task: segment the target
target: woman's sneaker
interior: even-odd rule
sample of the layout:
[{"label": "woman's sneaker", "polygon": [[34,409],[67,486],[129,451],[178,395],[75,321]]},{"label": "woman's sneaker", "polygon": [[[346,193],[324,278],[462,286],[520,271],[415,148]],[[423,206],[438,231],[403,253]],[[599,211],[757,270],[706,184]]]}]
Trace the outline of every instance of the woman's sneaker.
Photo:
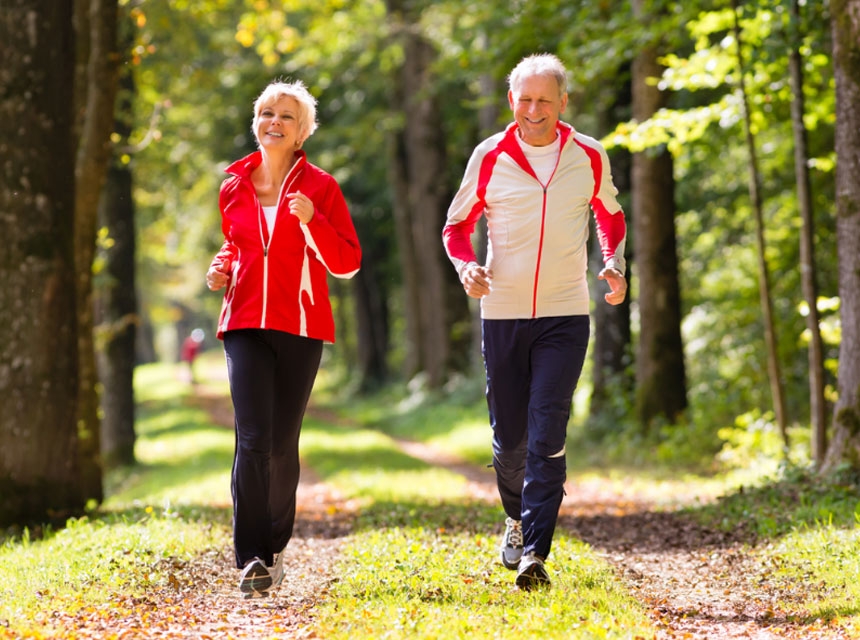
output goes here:
[{"label": "woman's sneaker", "polygon": [[259,558],[256,557],[246,563],[241,574],[239,584],[239,590],[243,593],[245,598],[260,597],[269,596],[268,592],[272,585],[272,577],[265,565]]},{"label": "woman's sneaker", "polygon": [[523,552],[523,537],[521,521],[508,517],[505,522],[506,528],[501,547],[501,560],[504,566],[509,569],[516,570],[519,566]]},{"label": "woman's sneaker", "polygon": [[280,586],[284,577],[284,556],[286,551],[286,547],[278,553],[274,554],[274,560],[273,565],[270,570],[270,572],[272,583],[270,589],[273,590]]},{"label": "woman's sneaker", "polygon": [[550,581],[544,565],[543,559],[536,555],[531,553],[523,556],[521,559],[516,580],[516,584],[520,589],[528,591],[537,588],[548,588],[550,585]]}]

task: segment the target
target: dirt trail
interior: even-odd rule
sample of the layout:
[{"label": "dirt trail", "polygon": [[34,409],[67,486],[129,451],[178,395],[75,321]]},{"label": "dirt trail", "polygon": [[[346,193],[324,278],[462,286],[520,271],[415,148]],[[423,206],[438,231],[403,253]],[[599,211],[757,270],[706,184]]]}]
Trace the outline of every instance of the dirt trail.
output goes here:
[{"label": "dirt trail", "polygon": [[[650,498],[595,482],[568,486],[558,525],[592,546],[616,568],[620,578],[649,608],[649,614],[659,630],[655,640],[694,639],[841,639],[850,637],[839,630],[821,625],[803,625],[788,621],[776,602],[789,601],[797,595],[769,575],[765,567],[759,566],[740,537],[701,528],[676,514],[658,509]],[[74,622],[79,637],[216,638],[310,638],[315,606],[333,580],[331,569],[354,516],[355,507],[318,480],[305,467],[299,487],[296,530],[288,549],[284,585],[269,599],[243,600],[237,596],[236,575],[229,548],[175,569],[173,584],[125,606],[108,636],[102,622],[94,627],[81,618]],[[493,470],[465,464],[420,443],[400,442],[405,453],[463,475],[474,498],[497,502]],[[195,402],[207,409],[218,423],[232,428],[232,413],[228,399],[198,395]]]}]

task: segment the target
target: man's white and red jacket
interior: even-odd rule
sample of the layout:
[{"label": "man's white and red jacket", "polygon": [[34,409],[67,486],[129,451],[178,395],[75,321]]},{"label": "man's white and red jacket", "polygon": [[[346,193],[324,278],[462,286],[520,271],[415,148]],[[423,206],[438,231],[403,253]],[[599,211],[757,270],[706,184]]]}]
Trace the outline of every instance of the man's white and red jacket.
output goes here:
[{"label": "man's white and red jacket", "polygon": [[558,153],[552,173],[545,184],[538,178],[528,161],[518,138],[516,122],[480,143],[472,153],[459,189],[449,208],[442,236],[446,251],[459,274],[470,263],[478,261],[470,238],[481,215],[486,216],[488,231],[487,265],[493,273],[490,293],[481,300],[482,317],[486,319],[507,319],[587,315],[590,307],[586,276],[589,215],[593,211],[605,266],[615,268],[624,275],[626,266],[624,255],[626,227],[623,211],[617,201],[606,151],[598,141],[576,131],[569,124],[558,122]]},{"label": "man's white and red jacket", "polygon": [[[327,273],[339,278],[351,278],[360,269],[361,249],[347,206],[339,186],[333,177],[307,161],[304,151],[298,151],[296,161],[281,187],[273,233],[269,229],[251,179],[252,172],[262,161],[261,151],[256,151],[226,168],[228,176],[221,185],[219,200],[225,241],[211,265],[229,275],[216,335],[221,339],[225,331],[247,328],[272,329],[330,342],[335,340],[334,322],[328,290]],[[314,217],[306,225],[290,213],[287,195],[298,191],[307,195],[314,204]]]}]

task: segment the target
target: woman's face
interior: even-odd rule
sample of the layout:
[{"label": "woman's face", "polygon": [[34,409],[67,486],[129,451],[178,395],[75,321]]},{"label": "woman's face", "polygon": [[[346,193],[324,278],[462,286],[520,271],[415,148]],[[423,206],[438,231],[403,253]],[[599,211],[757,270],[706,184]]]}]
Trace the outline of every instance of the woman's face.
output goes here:
[{"label": "woman's face", "polygon": [[294,151],[299,145],[299,103],[295,98],[288,96],[282,96],[274,102],[264,105],[255,119],[254,131],[261,148],[271,151],[279,150]]}]

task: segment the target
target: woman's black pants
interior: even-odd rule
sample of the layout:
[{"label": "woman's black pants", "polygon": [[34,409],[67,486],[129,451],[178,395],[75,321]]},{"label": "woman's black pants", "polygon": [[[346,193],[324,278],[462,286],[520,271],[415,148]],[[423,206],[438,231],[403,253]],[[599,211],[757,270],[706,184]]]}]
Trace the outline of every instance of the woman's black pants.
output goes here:
[{"label": "woman's black pants", "polygon": [[231,483],[233,503],[234,552],[238,568],[256,556],[271,567],[274,554],[282,551],[292,536],[296,509],[296,493],[300,471],[298,446],[303,417],[319,366],[322,352],[322,341],[274,330],[242,329],[224,333],[224,344],[235,417],[235,449]]}]

